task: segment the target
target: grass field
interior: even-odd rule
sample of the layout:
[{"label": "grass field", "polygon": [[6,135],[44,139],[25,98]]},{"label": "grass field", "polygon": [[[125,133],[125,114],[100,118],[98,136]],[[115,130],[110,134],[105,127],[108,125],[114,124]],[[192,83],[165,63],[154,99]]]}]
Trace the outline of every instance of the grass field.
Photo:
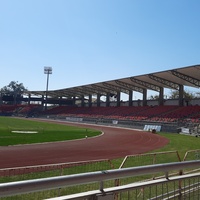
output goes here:
[{"label": "grass field", "polygon": [[[28,120],[21,119],[17,118],[4,117],[0,117],[0,146],[4,146],[22,144],[40,143],[45,142],[61,141],[78,139],[88,137],[92,137],[101,134],[100,131],[95,130],[86,128],[81,128],[70,126],[45,122],[39,122]],[[20,133],[21,131],[26,132],[28,133]],[[32,133],[32,132],[36,132],[37,133]],[[18,133],[14,132],[17,131]]]},{"label": "grass field", "polygon": [[[8,118],[0,117],[0,146],[5,145],[21,144],[39,142],[59,141],[64,140],[70,140],[74,139],[83,138],[87,135],[89,137],[94,136],[99,134],[101,132],[90,129],[85,129],[63,125],[54,124],[45,122],[37,122],[33,121],[14,118]],[[106,170],[110,169],[110,165],[106,162],[97,163],[67,167],[65,169],[48,171],[43,172],[31,173],[19,175],[0,177],[0,183],[8,182],[31,179],[50,177],[55,176],[59,176],[62,171],[62,175],[66,175],[93,171]],[[169,144],[162,148],[152,152],[178,151],[182,160],[185,153],[189,150],[195,150],[200,149],[200,137],[195,137],[191,136],[172,133],[157,133],[163,136],[170,140]],[[20,195],[13,197],[9,197],[3,198],[7,200],[12,199],[41,199],[53,197],[57,196],[56,190],[50,190],[52,191],[38,192],[36,196],[36,194],[30,194]],[[100,185],[87,185],[81,186],[77,186],[69,188],[63,188],[61,195],[76,193],[90,189],[98,189]],[[146,162],[152,163],[152,158],[154,161],[154,158],[148,157],[142,156],[144,157],[136,157],[136,159],[131,159],[127,161],[127,165],[132,167],[136,165],[138,160],[139,166],[147,164]],[[156,163],[165,163],[172,162],[172,155],[166,155],[156,158]],[[113,166],[117,169],[121,164],[124,158],[119,158],[111,161]],[[131,182],[138,181],[140,177],[131,177],[133,178],[121,180],[121,183],[126,184]],[[13,130],[30,131],[38,131],[38,133],[36,134],[12,133]],[[194,159],[196,157],[191,157]],[[144,178],[142,176],[142,181]]]},{"label": "grass field", "polygon": [[161,133],[158,135],[161,135],[169,139],[170,142],[164,147],[158,150],[156,150],[156,152],[173,151],[178,151],[181,157],[182,158],[186,151],[200,149],[200,137],[196,137],[188,135],[185,135],[173,133]]}]

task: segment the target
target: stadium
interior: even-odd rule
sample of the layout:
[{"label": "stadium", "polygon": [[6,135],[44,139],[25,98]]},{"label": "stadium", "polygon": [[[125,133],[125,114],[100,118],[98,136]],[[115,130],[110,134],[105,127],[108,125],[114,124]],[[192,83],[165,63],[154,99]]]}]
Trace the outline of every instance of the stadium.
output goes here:
[{"label": "stadium", "polygon": [[[129,126],[137,128],[142,128],[146,125],[156,125],[164,131],[173,132],[180,131],[180,127],[185,126],[189,126],[187,130],[183,130],[187,132],[197,132],[200,115],[200,98],[198,95],[193,98],[190,96],[185,95],[184,90],[188,87],[197,89],[197,95],[200,84],[199,77],[200,66],[198,65],[180,68],[132,77],[96,83],[69,88],[56,90],[34,91],[27,91],[27,94],[14,97],[14,95],[10,96],[6,94],[1,94],[1,102],[12,102],[13,106],[7,106],[1,103],[1,115],[13,115],[13,114],[25,116],[47,116],[51,118],[62,118],[71,121],[75,120],[94,123],[114,123],[123,126]],[[177,95],[172,99],[166,98],[165,92],[166,88],[177,91]],[[155,99],[147,99],[148,91],[152,91],[158,94]],[[134,92],[138,92],[142,95],[142,99],[133,100]],[[120,100],[122,93],[128,95],[128,101]]]},{"label": "stadium", "polygon": [[[197,141],[200,134],[200,97],[191,98],[185,95],[185,88],[189,87],[198,90],[200,85],[200,65],[194,65],[170,70],[96,83],[69,88],[54,90],[36,91],[28,91],[22,95],[15,95],[1,94],[0,115],[22,118],[28,121],[42,121],[60,124],[66,124],[86,128],[93,128],[105,133],[97,137],[73,141],[38,144],[0,147],[1,160],[0,175],[4,177],[24,176],[25,174],[42,173],[47,173],[48,175],[37,181],[29,177],[28,180],[0,184],[0,197],[14,196],[14,198],[26,199],[28,194],[34,192],[34,196],[28,196],[29,199],[154,199],[200,199],[200,172],[199,149],[186,151],[182,160],[177,148],[176,151],[151,153],[153,151],[165,146],[169,143],[168,139],[156,133],[166,132],[182,136],[190,136]],[[176,90],[179,94],[174,98],[166,98],[165,90]],[[148,100],[147,95],[149,91],[157,92],[157,98]],[[142,99],[133,99],[135,91],[142,95]],[[128,96],[127,102],[121,99],[122,93]],[[47,190],[54,190],[45,195],[41,195]],[[167,163],[163,161],[164,157],[168,158]],[[116,166],[116,161],[121,164]],[[86,170],[86,166],[92,167]]]}]

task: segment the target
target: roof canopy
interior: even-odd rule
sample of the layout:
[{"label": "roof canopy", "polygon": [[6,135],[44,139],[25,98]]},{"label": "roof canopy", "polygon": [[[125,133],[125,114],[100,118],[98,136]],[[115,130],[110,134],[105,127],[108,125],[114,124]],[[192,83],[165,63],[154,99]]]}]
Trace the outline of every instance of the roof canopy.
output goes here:
[{"label": "roof canopy", "polygon": [[[136,91],[142,93],[144,89],[157,91],[158,93],[160,90],[160,88],[166,88],[178,90],[180,85],[193,87],[200,88],[200,65],[191,66],[164,71],[153,73],[136,76],[133,76],[125,78],[96,83],[74,87],[55,90],[49,90],[47,95],[53,98],[62,97],[69,98],[100,94],[101,95],[106,95],[107,93],[116,94],[119,92],[123,92],[124,93],[129,94],[129,91]],[[36,95],[45,95],[47,91],[29,91],[29,94]]]}]

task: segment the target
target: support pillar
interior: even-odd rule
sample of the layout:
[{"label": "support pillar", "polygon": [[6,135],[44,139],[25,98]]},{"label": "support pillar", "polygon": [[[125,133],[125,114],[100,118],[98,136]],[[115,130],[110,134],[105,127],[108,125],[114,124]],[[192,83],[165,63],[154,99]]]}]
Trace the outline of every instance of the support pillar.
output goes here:
[{"label": "support pillar", "polygon": [[179,85],[179,106],[183,106],[184,104],[183,100],[184,100],[183,96],[184,92],[184,86],[183,85]]},{"label": "support pillar", "polygon": [[73,106],[77,105],[76,104],[76,98],[77,97],[73,96]]},{"label": "support pillar", "polygon": [[164,102],[163,103],[164,91],[163,87],[160,87],[159,98],[159,105],[162,106]]},{"label": "support pillar", "polygon": [[44,110],[44,95],[42,95],[42,100],[41,101],[42,107]]},{"label": "support pillar", "polygon": [[106,96],[106,107],[109,107],[110,105],[110,93],[107,93]]},{"label": "support pillar", "polygon": [[2,99],[3,95],[4,94],[0,93],[0,105],[4,104],[3,103]]},{"label": "support pillar", "polygon": [[120,96],[120,92],[117,92],[117,105],[119,108],[120,104],[120,99],[121,101]]},{"label": "support pillar", "polygon": [[147,104],[147,89],[143,89],[143,106],[146,106]]},{"label": "support pillar", "polygon": [[133,100],[132,101],[133,97],[133,91],[131,90],[129,90],[129,106],[132,106],[132,102]]},{"label": "support pillar", "polygon": [[28,105],[30,105],[31,94],[29,94],[28,97]]},{"label": "support pillar", "polygon": [[97,107],[100,107],[100,94],[98,92],[97,97]]},{"label": "support pillar", "polygon": [[85,104],[84,99],[84,95],[82,95],[81,98],[81,107],[84,107],[84,102]]},{"label": "support pillar", "polygon": [[59,106],[62,106],[62,97],[63,96],[59,97]]},{"label": "support pillar", "polygon": [[92,107],[92,95],[90,93],[89,97],[88,102],[89,107]]}]

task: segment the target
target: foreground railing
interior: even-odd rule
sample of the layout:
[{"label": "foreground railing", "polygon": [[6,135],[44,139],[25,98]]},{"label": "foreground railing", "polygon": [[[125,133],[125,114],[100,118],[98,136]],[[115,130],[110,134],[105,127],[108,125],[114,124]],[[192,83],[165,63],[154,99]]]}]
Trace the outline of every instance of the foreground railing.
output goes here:
[{"label": "foreground railing", "polygon": [[[61,163],[53,164],[41,165],[29,166],[9,168],[4,168],[0,169],[0,183],[5,182],[2,177],[7,177],[6,182],[13,182],[12,177],[18,176],[17,180],[15,181],[19,181],[31,179],[44,178],[57,176],[74,174],[106,170],[123,168],[141,166],[156,164],[160,164],[174,162],[182,162],[178,151],[166,151],[164,152],[159,152],[140,154],[132,155],[128,155],[123,158],[115,159],[112,160],[108,159],[94,160],[74,162]],[[188,152],[186,152],[184,161],[194,160],[198,160],[196,154],[200,155],[200,148],[199,150],[195,150]]]},{"label": "foreground railing", "polygon": [[[103,190],[97,190],[76,194],[68,195],[60,197],[52,198],[46,200],[74,200],[72,199],[81,200],[118,200],[123,199],[127,200],[131,199],[138,200],[167,200],[173,199],[182,200],[200,200],[200,173],[196,173],[196,174],[177,176],[169,178],[162,178],[162,179],[143,182],[134,183],[122,186],[107,188]],[[183,185],[181,188],[179,185],[180,181]],[[190,180],[194,180],[191,182],[190,184]],[[184,184],[188,184],[187,186]],[[169,186],[171,187],[169,190]],[[189,185],[188,183],[189,180]]]},{"label": "foreground railing", "polygon": [[[191,169],[200,169],[200,159],[195,161],[175,162],[174,163],[151,165],[112,170],[101,171],[71,175],[47,178],[6,183],[0,184],[0,197],[12,196],[41,191],[58,190],[68,187],[92,183],[99,183],[99,189],[97,190],[65,196],[56,198],[60,200],[65,199],[96,199],[100,198],[117,199],[162,199],[172,197],[175,199],[187,194],[200,196],[199,192],[200,190],[200,172],[189,174],[184,174],[185,171]],[[136,177],[149,175],[151,176],[154,174],[160,175],[153,178],[154,179],[136,181],[118,186],[116,183],[122,182],[124,178]],[[115,182],[114,186],[106,186],[109,179]],[[58,193],[59,197],[63,193]]]}]

